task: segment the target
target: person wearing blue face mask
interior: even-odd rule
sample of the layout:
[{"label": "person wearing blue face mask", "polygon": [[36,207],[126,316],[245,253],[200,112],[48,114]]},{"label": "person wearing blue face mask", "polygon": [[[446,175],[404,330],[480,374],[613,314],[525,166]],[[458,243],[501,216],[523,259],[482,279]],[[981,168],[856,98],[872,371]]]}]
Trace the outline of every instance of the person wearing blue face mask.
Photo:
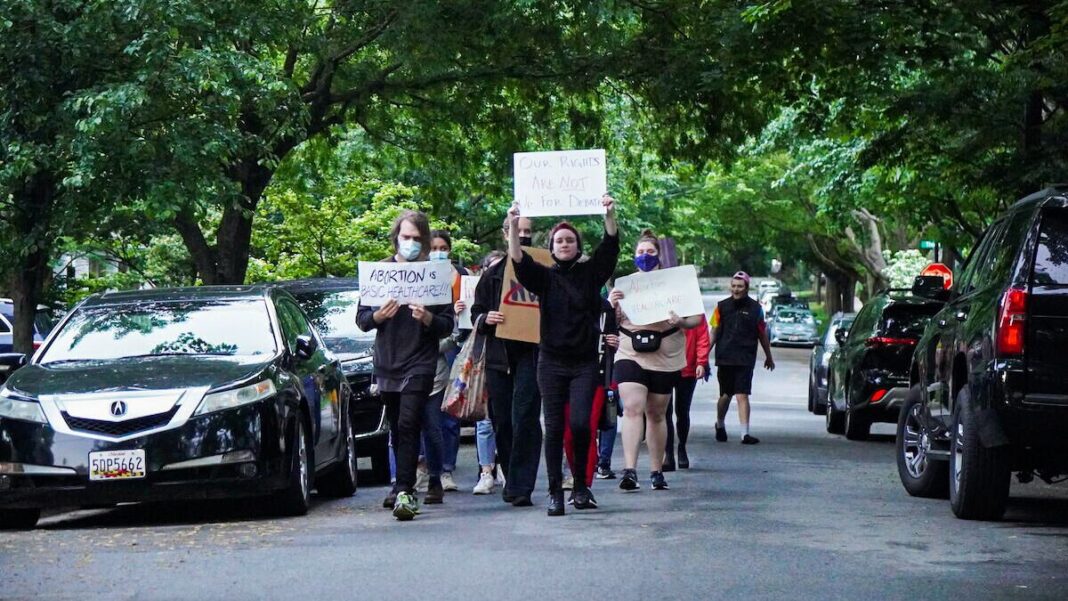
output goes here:
[{"label": "person wearing blue face mask", "polygon": [[[378,307],[359,305],[356,324],[364,331],[376,330],[374,350],[375,380],[386,406],[397,465],[396,483],[383,504],[393,509],[393,515],[400,520],[411,520],[419,511],[415,493],[416,472],[420,446],[419,439],[437,368],[440,340],[452,334],[454,327],[453,306],[445,305],[428,307],[416,304],[401,305],[393,298]],[[431,243],[429,219],[420,211],[405,211],[394,223],[389,237],[396,254],[385,261],[402,263],[426,259]]]},{"label": "person wearing blue face mask", "polygon": [[[624,449],[624,468],[619,486],[624,491],[640,490],[636,469],[643,429],[649,454],[651,473],[651,485],[654,490],[666,490],[668,486],[663,474],[663,466],[667,435],[666,411],[674,388],[681,376],[682,369],[686,367],[686,337],[684,331],[702,325],[703,317],[699,315],[681,318],[672,312],[667,320],[638,327],[629,320],[618,302],[625,297],[621,290],[613,289],[608,298],[616,310],[619,325],[620,339],[614,367],[614,373],[623,406],[622,440]],[[660,268],[660,246],[658,238],[648,229],[641,234],[635,249],[634,262],[639,271],[650,272]],[[651,334],[658,344],[643,344],[636,342],[640,337],[646,339]]]}]

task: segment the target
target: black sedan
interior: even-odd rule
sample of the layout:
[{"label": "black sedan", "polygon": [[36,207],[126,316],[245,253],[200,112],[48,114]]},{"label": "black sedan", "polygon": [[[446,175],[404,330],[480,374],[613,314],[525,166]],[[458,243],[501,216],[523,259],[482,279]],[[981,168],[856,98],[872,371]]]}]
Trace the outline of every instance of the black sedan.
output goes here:
[{"label": "black sedan", "polygon": [[855,317],[855,313],[846,313],[838,312],[831,318],[829,326],[823,337],[816,342],[810,357],[810,371],[808,401],[808,410],[817,415],[824,415],[827,407],[827,388],[828,366],[830,358],[839,345],[834,334],[839,330],[848,331]]},{"label": "black sedan", "polygon": [[14,372],[0,391],[0,527],[33,527],[43,506],[109,505],[122,502],[266,495],[279,513],[297,515],[307,512],[312,487],[327,495],[348,496],[356,491],[356,460],[348,409],[350,393],[335,356],[320,343],[319,337],[292,296],[276,287],[209,287],[116,293],[91,296],[64,318],[27,365]]},{"label": "black sedan", "polygon": [[374,332],[364,332],[357,327],[355,320],[359,302],[359,283],[357,278],[310,278],[279,283],[281,287],[293,295],[321,335],[326,346],[341,362],[342,370],[353,392],[351,407],[351,415],[358,457],[370,457],[375,480],[382,484],[388,484],[390,476],[388,439],[389,429],[384,403],[372,386]]}]

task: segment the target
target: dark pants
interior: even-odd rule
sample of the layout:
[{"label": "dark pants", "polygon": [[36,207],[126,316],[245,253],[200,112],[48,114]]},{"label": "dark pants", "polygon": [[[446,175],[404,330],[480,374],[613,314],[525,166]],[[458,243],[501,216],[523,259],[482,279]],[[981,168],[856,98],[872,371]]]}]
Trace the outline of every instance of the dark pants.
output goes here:
[{"label": "dark pants", "polygon": [[588,453],[591,437],[590,425],[594,395],[599,379],[599,366],[596,360],[581,361],[561,360],[542,354],[539,359],[537,378],[542,397],[545,425],[545,452],[550,492],[562,490],[563,477],[562,472],[565,406],[571,405],[567,418],[573,435],[575,462],[572,472],[577,489],[585,487],[588,473],[590,469]]},{"label": "dark pants", "polygon": [[443,414],[440,409],[445,393],[445,389],[430,396],[424,408],[424,418],[422,430],[422,446],[427,463],[427,469],[430,476],[439,478],[444,471],[443,467],[446,451],[444,444],[443,422],[447,414]]},{"label": "dark pants", "polygon": [[394,491],[414,493],[414,489],[420,445],[420,435],[429,398],[429,391],[407,391],[403,392],[382,392],[381,396],[385,402],[396,459],[396,482]]},{"label": "dark pants", "polygon": [[666,445],[667,457],[674,456],[674,444],[676,428],[672,421],[673,408],[677,418],[677,430],[679,446],[685,447],[690,429],[690,410],[697,382],[696,378],[688,377],[682,377],[674,388],[674,395],[666,411],[667,429],[667,436]]},{"label": "dark pants", "polygon": [[540,420],[541,400],[537,385],[536,355],[534,350],[522,353],[509,352],[509,373],[492,369],[487,370],[487,382],[490,398],[490,413],[496,442],[498,462],[506,477],[505,494],[514,497],[530,495],[534,491],[540,459],[543,436]]}]

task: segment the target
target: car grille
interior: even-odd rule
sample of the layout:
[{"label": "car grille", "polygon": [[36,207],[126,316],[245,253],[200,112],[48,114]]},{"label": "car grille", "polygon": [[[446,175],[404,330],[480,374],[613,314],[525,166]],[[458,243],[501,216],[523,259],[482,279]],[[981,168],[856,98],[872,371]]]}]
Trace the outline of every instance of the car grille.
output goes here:
[{"label": "car grille", "polygon": [[167,412],[118,422],[73,417],[64,412],[63,417],[70,428],[74,430],[114,436],[122,436],[159,427],[168,423],[177,411],[178,406]]}]

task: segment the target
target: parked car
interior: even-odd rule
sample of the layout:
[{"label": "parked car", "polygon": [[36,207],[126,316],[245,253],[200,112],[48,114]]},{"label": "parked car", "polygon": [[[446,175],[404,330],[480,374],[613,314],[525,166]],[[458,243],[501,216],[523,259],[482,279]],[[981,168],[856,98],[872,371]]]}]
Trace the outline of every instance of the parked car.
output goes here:
[{"label": "parked car", "polygon": [[356,459],[348,407],[350,392],[337,359],[323,344],[292,296],[277,287],[231,287],[170,289],[100,294],[89,297],[62,320],[27,366],[16,371],[0,389],[0,527],[33,527],[43,507],[260,495],[267,496],[279,514],[305,514],[313,486],[323,495],[350,496],[356,489]]},{"label": "parked car", "polygon": [[370,458],[374,477],[378,483],[388,484],[390,478],[388,436],[389,428],[384,404],[380,396],[372,386],[374,332],[364,332],[357,327],[355,321],[359,300],[359,282],[357,278],[311,278],[278,284],[294,296],[321,335],[324,343],[341,361],[341,367],[353,392],[353,398],[350,409],[358,456]]},{"label": "parked car", "polygon": [[819,338],[818,327],[819,323],[810,311],[793,307],[782,307],[781,310],[777,310],[768,322],[768,332],[770,343],[774,345],[799,345],[810,346],[815,344]]},{"label": "parked car", "polygon": [[1052,187],[1021,200],[1000,215],[984,233],[955,282],[948,305],[930,322],[918,344],[910,373],[911,390],[898,423],[897,460],[900,478],[907,491],[914,496],[949,497],[954,515],[966,519],[998,519],[1006,508],[1012,471],[1025,483],[1037,475],[1048,483],[1068,473],[1068,317],[1068,187]]},{"label": "parked car", "polygon": [[832,317],[827,330],[814,346],[810,359],[810,370],[808,400],[808,411],[818,415],[825,415],[827,406],[827,386],[828,364],[832,354],[838,347],[838,343],[834,333],[840,329],[848,331],[855,317],[855,313],[836,312]]},{"label": "parked car", "polygon": [[910,291],[890,290],[874,295],[858,312],[849,330],[838,329],[834,335],[839,345],[829,361],[826,425],[828,433],[845,434],[850,441],[867,438],[872,422],[896,423],[899,410],[909,390],[909,367],[913,351],[929,319],[945,305],[937,300],[912,295]]},{"label": "parked car", "polygon": [[[14,304],[12,300],[7,298],[0,298],[0,353],[11,353],[13,349],[13,332],[15,320],[14,311]],[[54,310],[46,305],[38,305],[38,309],[34,319],[34,349],[38,348],[46,337],[54,324],[53,314]]]}]

